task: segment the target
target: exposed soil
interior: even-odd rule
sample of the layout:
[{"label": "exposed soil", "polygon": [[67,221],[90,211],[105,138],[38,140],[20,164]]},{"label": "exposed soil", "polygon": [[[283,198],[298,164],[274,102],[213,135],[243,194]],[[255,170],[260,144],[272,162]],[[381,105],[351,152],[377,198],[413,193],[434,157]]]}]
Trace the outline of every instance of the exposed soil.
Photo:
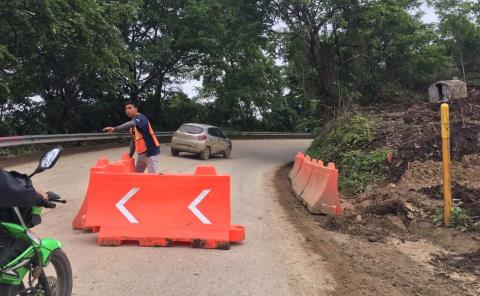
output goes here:
[{"label": "exposed soil", "polygon": [[[272,183],[276,188],[279,202],[288,214],[289,221],[305,236],[305,247],[308,251],[318,253],[325,258],[329,271],[336,279],[337,285],[334,295],[480,295],[479,275],[469,270],[455,268],[458,263],[469,258],[479,258],[474,255],[457,255],[450,250],[456,250],[454,241],[465,238],[458,233],[446,228],[441,235],[451,240],[451,249],[443,247],[442,244],[436,245],[425,239],[418,233],[409,228],[431,229],[432,225],[422,225],[421,221],[413,222],[409,217],[412,209],[416,208],[413,203],[404,202],[401,198],[395,200],[379,197],[377,207],[374,202],[364,202],[364,207],[348,205],[344,215],[337,218],[320,215],[311,215],[308,211],[292,192],[288,175],[291,165],[278,169]],[[478,242],[471,239],[459,249],[470,253],[480,246]],[[418,195],[424,194],[413,192]]]},{"label": "exposed soil", "polygon": [[[435,252],[428,262],[437,272],[457,280],[471,279],[479,276],[480,264],[480,88],[470,88],[470,97],[449,102],[451,125],[451,167],[452,189],[454,205],[466,211],[468,218],[465,225],[449,228],[443,227],[443,176],[440,116],[440,104],[425,103],[405,105],[403,110],[397,106],[372,109],[370,115],[376,120],[377,130],[375,139],[365,149],[369,150],[381,147],[390,147],[394,152],[390,165],[390,175],[386,184],[345,200],[345,214],[340,218],[316,217],[323,228],[354,236],[367,241],[384,243],[392,239],[407,241],[427,240],[429,244],[439,247],[441,251]],[[480,294],[476,285],[476,292]]]},{"label": "exposed soil", "polygon": [[[399,182],[361,194],[354,199],[349,199],[343,217],[339,218],[324,218],[323,227],[354,236],[367,237],[367,240],[383,242],[391,238],[410,241],[425,239],[430,243],[444,250],[435,254],[430,261],[440,273],[451,274],[452,272],[466,274],[468,279],[472,276],[478,276],[476,264],[479,260],[480,236],[480,154],[464,156],[459,162],[452,162],[452,175],[453,183],[452,187],[454,204],[466,210],[470,218],[465,227],[447,228],[443,227],[443,220],[437,215],[443,211],[443,179],[442,162],[433,160],[413,163],[412,168],[405,173]],[[459,274],[453,274],[454,279]]]},{"label": "exposed soil", "polygon": [[443,178],[440,104],[424,103],[399,106],[385,106],[367,109],[377,125],[374,139],[365,147],[366,151],[389,146],[394,152],[386,161],[390,168],[387,182],[355,196],[346,196],[343,201],[344,214],[338,217],[311,215],[293,193],[287,175],[290,167],[283,167],[277,172],[276,185],[280,202],[288,213],[292,222],[305,235],[308,248],[323,255],[339,284],[336,295],[480,295],[480,88],[470,88],[470,97],[450,101],[451,173],[454,206],[464,209],[468,216],[464,225],[447,228],[443,226]]},{"label": "exposed soil", "polygon": [[[441,160],[441,148],[440,104],[434,103],[421,103],[407,106],[400,112],[398,106],[389,111],[389,108],[375,109],[370,110],[377,123],[376,138],[365,148],[368,150],[380,147],[391,147],[395,152],[391,164],[391,181],[398,182],[414,161],[435,160]],[[480,153],[480,91],[472,87],[469,91],[471,97],[449,101],[450,110],[451,158],[458,161],[465,155]]]},{"label": "exposed soil", "polygon": [[[389,184],[358,195],[354,198],[344,201],[345,212],[342,218],[335,222],[338,230],[352,234],[367,232],[371,234],[380,233],[386,233],[390,236],[398,236],[405,232],[412,234],[417,227],[422,238],[425,232],[439,228],[433,222],[434,215],[443,208],[443,198],[440,192],[443,183],[442,162],[430,160],[423,162],[414,162],[411,169],[406,172],[401,181],[395,184]],[[463,162],[452,162],[452,171],[454,200],[457,204],[462,201],[461,205],[470,215],[472,225],[480,220],[477,205],[480,200],[480,155],[470,155],[464,157]],[[480,236],[480,232],[462,233],[471,239]],[[386,226],[393,223],[399,231],[393,231]]]},{"label": "exposed soil", "polygon": [[365,151],[387,147],[392,148],[393,154],[386,160],[389,164],[390,172],[386,183],[361,194],[343,199],[344,214],[338,217],[319,216],[311,215],[293,193],[287,175],[290,167],[283,167],[277,172],[276,181],[280,202],[288,213],[292,222],[306,237],[306,247],[324,256],[338,282],[336,295],[480,295],[480,89],[472,88],[468,98],[450,101],[451,171],[454,205],[465,210],[468,215],[466,225],[449,228],[443,227],[443,182],[442,147],[440,116],[440,104],[424,103],[390,107],[372,108],[369,113],[376,123],[376,133],[374,139],[365,147]]},{"label": "exposed soil", "polygon": [[455,272],[466,272],[476,276],[480,276],[480,250],[470,253],[464,253],[456,255],[447,255],[445,254],[435,255],[433,259],[432,258],[432,263],[442,268]]},{"label": "exposed soil", "polygon": [[[461,208],[465,209],[471,218],[472,219],[480,218],[480,189],[469,188],[455,182],[452,186],[452,198],[457,201],[457,203]],[[434,199],[443,200],[443,185],[437,185],[437,186],[425,188],[420,191],[422,193]]]}]

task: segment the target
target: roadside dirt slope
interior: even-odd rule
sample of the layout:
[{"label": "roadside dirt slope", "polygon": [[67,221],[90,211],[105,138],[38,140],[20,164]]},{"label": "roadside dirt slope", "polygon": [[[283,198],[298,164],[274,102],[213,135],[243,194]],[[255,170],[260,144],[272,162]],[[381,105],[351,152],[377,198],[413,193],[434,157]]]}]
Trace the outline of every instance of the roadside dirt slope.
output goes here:
[{"label": "roadside dirt slope", "polygon": [[[399,223],[400,219],[392,218],[399,216],[393,215],[387,217],[371,219],[367,217],[353,219],[357,222],[349,222],[350,217],[332,218],[322,215],[311,215],[303,205],[295,196],[292,191],[288,176],[291,166],[284,166],[278,170],[271,182],[276,191],[279,202],[287,213],[290,221],[304,237],[304,248],[312,254],[318,254],[325,258],[327,269],[337,281],[337,286],[332,294],[345,296],[372,295],[479,295],[480,289],[478,270],[473,265],[467,269],[463,267],[462,262],[466,257],[450,257],[455,253],[420,236],[409,231],[403,223]],[[462,268],[454,268],[460,264]]]}]

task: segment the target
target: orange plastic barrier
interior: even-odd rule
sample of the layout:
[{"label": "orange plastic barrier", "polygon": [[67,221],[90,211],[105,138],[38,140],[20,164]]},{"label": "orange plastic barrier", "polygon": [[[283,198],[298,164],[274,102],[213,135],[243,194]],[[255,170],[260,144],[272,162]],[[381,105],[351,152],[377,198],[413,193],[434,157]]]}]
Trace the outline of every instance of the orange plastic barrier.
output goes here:
[{"label": "orange plastic barrier", "polygon": [[120,162],[109,164],[107,160],[101,159],[97,162],[97,166],[91,169],[89,185],[84,203],[72,224],[75,229],[87,229],[98,233],[98,244],[103,245],[118,245],[128,241],[135,241],[144,246],[170,246],[175,242],[188,242],[194,247],[229,249],[230,243],[244,241],[245,231],[243,226],[230,224],[230,177],[225,175],[217,175],[214,167],[198,167],[195,173],[190,175],[168,175],[140,174],[134,173],[130,162],[123,158]]},{"label": "orange plastic barrier", "polygon": [[308,184],[300,196],[310,212],[316,214],[341,215],[343,211],[340,205],[340,201],[338,189],[338,171],[333,163],[329,163],[327,167],[324,166],[322,161],[318,161],[318,163],[314,163],[312,172]]},{"label": "orange plastic barrier", "polygon": [[289,174],[289,179],[292,180],[293,180],[300,170],[305,158],[305,155],[302,153],[300,152],[296,154],[294,165],[292,169]]},{"label": "orange plastic barrier", "polygon": [[[134,173],[134,162],[133,158],[130,158],[128,154],[123,154],[120,161],[118,161],[111,163],[105,158],[101,158],[97,160],[96,166],[90,169],[90,176],[92,176],[92,173],[100,171],[102,172],[119,173]],[[86,213],[88,198],[85,198],[79,211],[74,219],[72,223],[73,229],[84,229]],[[92,231],[99,231],[95,228],[91,228]],[[89,196],[89,192],[87,190],[87,197]]]},{"label": "orange plastic barrier", "polygon": [[301,167],[299,172],[294,178],[292,183],[293,189],[295,193],[299,198],[300,196],[306,187],[309,181],[312,174],[313,168],[314,163],[316,163],[316,160],[311,160],[309,156],[306,156]]}]

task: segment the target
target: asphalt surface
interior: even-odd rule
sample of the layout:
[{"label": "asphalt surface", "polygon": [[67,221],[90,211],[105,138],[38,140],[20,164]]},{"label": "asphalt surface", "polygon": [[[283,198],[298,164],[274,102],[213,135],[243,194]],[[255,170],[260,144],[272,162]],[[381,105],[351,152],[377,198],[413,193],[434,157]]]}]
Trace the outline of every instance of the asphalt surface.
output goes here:
[{"label": "asphalt surface", "polygon": [[[117,160],[129,149],[125,147],[63,156],[53,169],[35,177],[34,185],[45,190],[55,191],[69,200],[68,204],[46,211],[41,225],[33,229],[40,237],[52,237],[64,243],[64,249],[71,260],[74,276],[74,295],[289,295],[329,295],[336,284],[325,270],[324,260],[305,248],[305,239],[289,222],[273,190],[274,171],[281,165],[293,160],[296,153],[308,147],[310,140],[243,140],[234,142],[231,159],[213,158],[205,162],[186,153],[172,158],[168,147],[162,146],[160,169],[162,173],[192,173],[197,165],[214,165],[219,173],[231,175],[231,190],[232,224],[243,224],[246,228],[246,239],[242,244],[234,245],[228,250],[195,249],[188,246],[175,246],[167,248],[143,247],[131,244],[118,247],[101,247],[96,244],[96,234],[73,230],[71,223],[85,196],[89,177],[89,168],[101,157],[106,157],[110,160]],[[27,173],[33,171],[37,164],[32,162],[7,168]]]}]

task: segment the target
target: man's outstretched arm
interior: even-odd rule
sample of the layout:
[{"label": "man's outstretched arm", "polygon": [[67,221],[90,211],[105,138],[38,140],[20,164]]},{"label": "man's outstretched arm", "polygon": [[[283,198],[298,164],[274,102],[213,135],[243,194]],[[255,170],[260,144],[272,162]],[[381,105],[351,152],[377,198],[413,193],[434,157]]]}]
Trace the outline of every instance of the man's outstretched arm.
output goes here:
[{"label": "man's outstretched arm", "polygon": [[116,127],[106,127],[102,130],[105,132],[110,133],[127,130],[133,127],[137,126],[137,121],[133,119],[133,120],[127,122],[120,125]]}]

